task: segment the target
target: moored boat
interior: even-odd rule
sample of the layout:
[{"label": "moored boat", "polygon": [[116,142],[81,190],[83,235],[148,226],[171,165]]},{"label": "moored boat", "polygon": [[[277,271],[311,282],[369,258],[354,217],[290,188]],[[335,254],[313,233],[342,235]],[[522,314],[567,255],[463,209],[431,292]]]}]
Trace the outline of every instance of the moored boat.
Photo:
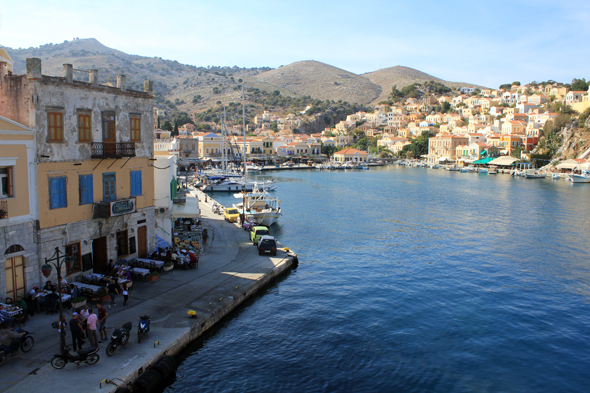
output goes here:
[{"label": "moored boat", "polygon": [[234,197],[243,199],[241,203],[232,204],[242,214],[244,214],[245,221],[250,221],[258,225],[270,226],[276,223],[282,214],[280,205],[281,201],[277,198],[272,196],[267,192],[259,189],[255,186],[252,192],[235,194]]}]

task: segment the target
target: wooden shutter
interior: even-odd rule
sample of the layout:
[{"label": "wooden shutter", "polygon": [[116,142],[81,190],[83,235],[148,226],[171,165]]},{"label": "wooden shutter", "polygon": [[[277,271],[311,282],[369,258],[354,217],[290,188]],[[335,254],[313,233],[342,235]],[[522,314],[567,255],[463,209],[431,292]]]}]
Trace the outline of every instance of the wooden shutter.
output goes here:
[{"label": "wooden shutter", "polygon": [[13,197],[14,195],[14,191],[13,180],[14,178],[13,173],[13,169],[14,167],[10,166],[12,167],[7,167],[7,177],[8,189],[7,191],[8,197]]}]

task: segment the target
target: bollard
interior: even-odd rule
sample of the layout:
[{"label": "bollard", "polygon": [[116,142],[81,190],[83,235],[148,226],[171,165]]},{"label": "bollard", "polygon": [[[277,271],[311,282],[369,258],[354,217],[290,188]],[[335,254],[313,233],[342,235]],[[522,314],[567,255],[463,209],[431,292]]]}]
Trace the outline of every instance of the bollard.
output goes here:
[{"label": "bollard", "polygon": [[155,348],[157,347],[155,346],[160,344],[159,340],[155,342],[154,343],[154,348]]},{"label": "bollard", "polygon": [[104,379],[100,382],[100,389],[102,389],[102,385],[107,379],[106,378]]}]

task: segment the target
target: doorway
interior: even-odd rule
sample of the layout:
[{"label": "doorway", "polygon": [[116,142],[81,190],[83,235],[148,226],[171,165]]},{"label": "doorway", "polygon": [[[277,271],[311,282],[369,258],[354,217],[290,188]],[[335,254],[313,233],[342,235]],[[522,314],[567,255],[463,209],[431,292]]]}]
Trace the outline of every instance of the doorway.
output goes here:
[{"label": "doorway", "polygon": [[138,246],[138,257],[141,258],[147,258],[147,226],[142,226],[137,228]]},{"label": "doorway", "polygon": [[93,240],[92,248],[93,256],[93,267],[95,272],[105,272],[108,261],[107,262],[108,257],[107,250],[107,241],[106,237],[102,237]]},{"label": "doorway", "polygon": [[17,296],[25,297],[25,286],[24,265],[22,256],[16,256],[18,257],[7,258],[5,262],[6,293],[6,297],[12,298],[13,301],[16,301]]}]

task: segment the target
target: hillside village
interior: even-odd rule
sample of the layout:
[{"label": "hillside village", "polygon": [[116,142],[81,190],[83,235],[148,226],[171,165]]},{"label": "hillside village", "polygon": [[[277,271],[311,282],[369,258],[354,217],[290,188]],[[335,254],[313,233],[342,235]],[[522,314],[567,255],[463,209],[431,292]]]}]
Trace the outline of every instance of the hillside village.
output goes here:
[{"label": "hillside village", "polygon": [[[204,132],[196,130],[194,124],[188,123],[180,127],[178,138],[172,138],[170,132],[156,130],[157,149],[166,149],[178,152],[181,158],[220,161],[223,148],[229,159],[239,159],[244,149],[250,159],[270,162],[282,159],[326,159],[337,150],[352,147],[383,157],[423,158],[430,163],[454,162],[468,164],[483,158],[504,155],[530,160],[532,153],[549,157],[556,152],[548,148],[549,134],[542,146],[538,146],[545,134],[554,133],[571,120],[571,115],[584,113],[590,106],[588,90],[586,83],[581,81],[586,90],[571,90],[568,86],[558,83],[505,85],[500,89],[477,89],[465,86],[455,91],[448,88],[445,94],[432,94],[419,90],[422,86],[415,87],[413,97],[384,101],[377,105],[372,112],[362,111],[348,115],[346,119],[318,133],[298,133],[298,128],[307,121],[304,110],[300,115],[290,114],[281,117],[266,110],[247,125],[248,136],[243,140],[241,127],[228,128],[225,140],[219,131]],[[418,142],[424,135],[427,139],[426,149],[412,148],[412,144]],[[210,130],[220,129],[216,123],[208,123]]]}]

